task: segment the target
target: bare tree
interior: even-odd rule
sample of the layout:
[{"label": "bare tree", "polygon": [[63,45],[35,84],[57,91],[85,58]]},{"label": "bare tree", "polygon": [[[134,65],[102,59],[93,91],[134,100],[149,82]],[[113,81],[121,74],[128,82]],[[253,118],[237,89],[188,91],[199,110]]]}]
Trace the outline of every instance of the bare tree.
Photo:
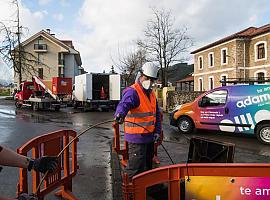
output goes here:
[{"label": "bare tree", "polygon": [[138,49],[140,50],[136,50],[125,55],[124,56],[119,54],[119,58],[118,62],[114,62],[116,67],[117,67],[122,75],[122,77],[125,83],[125,86],[129,85],[133,83],[134,83],[135,78],[136,74],[140,69],[142,66],[146,61],[146,56],[145,58],[146,53],[144,50]]},{"label": "bare tree", "polygon": [[175,21],[170,11],[161,10],[153,9],[153,19],[150,19],[144,32],[145,39],[137,41],[138,46],[143,49],[147,52],[147,58],[151,61],[158,62],[160,66],[161,70],[162,84],[163,86],[167,86],[168,79],[167,74],[168,69],[171,64],[177,62],[182,62],[186,60],[182,54],[187,51],[193,44],[192,39],[187,34],[187,28],[178,29],[173,26]]},{"label": "bare tree", "polygon": [[41,63],[35,55],[29,52],[25,51],[22,45],[21,40],[22,30],[27,28],[22,27],[20,24],[20,20],[19,5],[17,0],[12,0],[12,2],[16,7],[16,20],[9,20],[9,25],[7,25],[3,22],[0,22],[0,37],[1,41],[0,46],[0,56],[7,66],[13,68],[15,75],[18,75],[19,85],[22,81],[22,74],[29,75],[34,75],[37,71],[36,65],[41,65],[46,66],[45,64]]}]

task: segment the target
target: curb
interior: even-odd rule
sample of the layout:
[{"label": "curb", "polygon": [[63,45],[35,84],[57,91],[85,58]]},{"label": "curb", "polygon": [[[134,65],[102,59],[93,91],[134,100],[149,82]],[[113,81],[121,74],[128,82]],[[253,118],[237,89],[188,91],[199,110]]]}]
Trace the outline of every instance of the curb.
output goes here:
[{"label": "curb", "polygon": [[113,141],[111,141],[110,145],[111,161],[110,159],[112,174],[112,186],[113,200],[116,200],[123,199],[122,188],[122,178],[121,173],[122,175],[122,170],[119,158],[116,152],[115,153],[112,147]]}]

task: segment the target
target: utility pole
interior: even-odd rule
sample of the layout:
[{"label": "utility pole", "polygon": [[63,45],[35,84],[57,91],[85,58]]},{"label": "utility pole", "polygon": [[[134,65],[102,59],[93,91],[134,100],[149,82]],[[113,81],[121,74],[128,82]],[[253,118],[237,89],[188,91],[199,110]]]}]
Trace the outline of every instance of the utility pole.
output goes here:
[{"label": "utility pole", "polygon": [[[22,80],[22,59],[21,50],[22,52],[20,38],[21,33],[21,29],[22,27],[20,25],[19,7],[18,2],[17,0],[14,0],[14,4],[16,5],[17,9],[17,30],[16,35],[17,33],[18,49],[18,58],[19,56],[18,61],[19,81],[19,85],[21,84]],[[16,57],[15,57],[15,63],[12,64],[17,65],[16,61]],[[14,48],[15,54],[14,56],[17,56],[16,55],[16,51]]]}]

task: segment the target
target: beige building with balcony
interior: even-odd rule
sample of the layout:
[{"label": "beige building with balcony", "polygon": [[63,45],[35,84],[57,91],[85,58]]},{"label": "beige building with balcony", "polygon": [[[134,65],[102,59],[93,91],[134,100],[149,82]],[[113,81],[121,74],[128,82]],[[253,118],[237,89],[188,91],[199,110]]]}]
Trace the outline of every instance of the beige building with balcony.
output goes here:
[{"label": "beige building with balcony", "polygon": [[[84,69],[81,67],[82,63],[79,51],[75,50],[75,49],[71,40],[60,40],[55,37],[55,34],[51,34],[49,29],[43,30],[37,33],[23,42],[22,43],[23,52],[27,52],[28,55],[33,55],[32,59],[35,59],[35,62],[29,63],[29,67],[27,71],[22,72],[22,81],[28,81],[32,80],[32,76],[35,75],[45,80],[51,80],[52,77],[69,77],[73,78],[74,83],[74,77],[84,72]],[[14,81],[15,85],[18,85],[18,74],[14,73]]]},{"label": "beige building with balcony", "polygon": [[255,80],[261,82],[266,79],[269,80],[270,74],[270,24],[268,24],[258,28],[254,27],[250,27],[246,29],[198,49],[192,52],[194,55],[194,91],[205,91],[221,86],[220,80],[235,80],[242,81]]}]

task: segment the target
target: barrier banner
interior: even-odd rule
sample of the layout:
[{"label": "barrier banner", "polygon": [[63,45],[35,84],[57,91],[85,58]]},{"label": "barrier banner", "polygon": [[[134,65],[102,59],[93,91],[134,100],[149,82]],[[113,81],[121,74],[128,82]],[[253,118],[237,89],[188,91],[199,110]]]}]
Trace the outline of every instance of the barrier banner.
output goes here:
[{"label": "barrier banner", "polygon": [[209,176],[190,176],[189,179],[185,176],[185,200],[246,200],[270,200],[270,177],[231,177]]}]

